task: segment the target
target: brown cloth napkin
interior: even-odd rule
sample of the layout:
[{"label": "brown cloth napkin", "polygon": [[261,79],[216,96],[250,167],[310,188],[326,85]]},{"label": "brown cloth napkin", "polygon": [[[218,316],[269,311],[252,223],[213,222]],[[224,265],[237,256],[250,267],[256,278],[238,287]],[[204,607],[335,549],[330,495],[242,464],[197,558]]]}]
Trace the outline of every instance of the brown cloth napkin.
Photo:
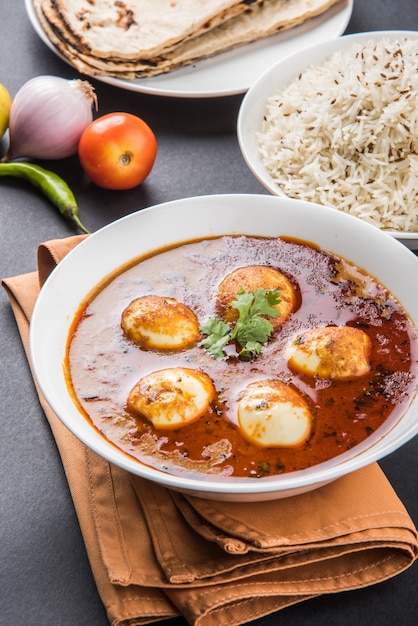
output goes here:
[{"label": "brown cloth napkin", "polygon": [[[38,389],[39,398],[54,435],[63,463],[97,587],[112,625],[123,626],[149,623],[181,615],[193,626],[240,625],[300,601],[322,594],[355,589],[382,581],[404,570],[414,562],[418,553],[417,531],[410,517],[378,465],[374,464],[317,490],[290,498],[263,503],[227,503],[187,496],[171,491],[132,475],[97,456],[74,437],[54,414]],[[84,236],[42,243],[38,251],[38,272],[2,280],[8,293],[28,358],[28,338],[30,317],[41,285],[55,266]]]}]

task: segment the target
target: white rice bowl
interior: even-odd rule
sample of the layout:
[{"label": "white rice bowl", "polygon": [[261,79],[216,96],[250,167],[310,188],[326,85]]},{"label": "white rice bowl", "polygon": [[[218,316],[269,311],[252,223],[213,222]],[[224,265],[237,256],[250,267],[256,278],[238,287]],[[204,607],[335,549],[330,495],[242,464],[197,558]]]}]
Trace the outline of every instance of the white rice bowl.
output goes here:
[{"label": "white rice bowl", "polygon": [[412,248],[418,247],[418,32],[380,31],[346,36],[319,45],[287,58],[270,69],[257,81],[244,98],[238,118],[238,136],[243,156],[250,168],[263,185],[273,193],[337,208],[362,219],[392,234]]}]

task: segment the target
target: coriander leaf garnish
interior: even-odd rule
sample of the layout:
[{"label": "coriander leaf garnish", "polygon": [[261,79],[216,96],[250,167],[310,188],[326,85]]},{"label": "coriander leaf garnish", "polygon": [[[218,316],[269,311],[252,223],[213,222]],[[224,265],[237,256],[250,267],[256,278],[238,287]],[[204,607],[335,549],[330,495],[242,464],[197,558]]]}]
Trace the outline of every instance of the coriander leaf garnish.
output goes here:
[{"label": "coriander leaf garnish", "polygon": [[281,302],[279,290],[267,290],[260,288],[251,293],[241,288],[231,305],[238,310],[238,318],[233,328],[222,320],[215,317],[211,318],[200,327],[201,334],[208,335],[200,344],[214,357],[224,359],[228,358],[224,350],[225,346],[231,341],[235,341],[241,348],[239,355],[243,358],[250,358],[261,353],[263,344],[269,340],[273,331],[273,326],[270,321],[263,316],[275,318],[280,315],[280,311],[273,307]]},{"label": "coriander leaf garnish", "polygon": [[222,359],[226,359],[227,357],[223,351],[224,347],[230,342],[231,329],[230,325],[218,318],[212,317],[203,324],[200,328],[201,333],[208,336],[201,341],[200,345],[206,349],[212,356]]},{"label": "coriander leaf garnish", "polygon": [[248,360],[252,358],[250,357],[256,356],[260,354],[262,350],[262,343],[255,341],[249,341],[245,343],[244,347],[240,350],[239,355],[243,360]]}]

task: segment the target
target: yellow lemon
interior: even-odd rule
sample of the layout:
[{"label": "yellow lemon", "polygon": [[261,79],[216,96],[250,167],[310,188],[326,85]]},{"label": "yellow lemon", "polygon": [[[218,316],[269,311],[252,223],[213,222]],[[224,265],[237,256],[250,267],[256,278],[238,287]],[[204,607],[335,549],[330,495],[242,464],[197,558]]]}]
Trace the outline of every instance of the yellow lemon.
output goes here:
[{"label": "yellow lemon", "polygon": [[5,85],[0,84],[0,139],[8,128],[10,111],[12,103],[12,99],[8,91],[4,86]]}]

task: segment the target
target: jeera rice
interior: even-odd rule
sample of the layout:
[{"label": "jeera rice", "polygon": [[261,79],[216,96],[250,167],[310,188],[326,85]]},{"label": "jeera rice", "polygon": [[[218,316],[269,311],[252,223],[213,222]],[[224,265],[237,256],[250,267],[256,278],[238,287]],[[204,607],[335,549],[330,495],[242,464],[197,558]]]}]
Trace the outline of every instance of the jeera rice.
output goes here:
[{"label": "jeera rice", "polygon": [[340,209],[363,219],[385,230],[418,232],[418,40],[401,39],[393,41],[384,38],[378,41],[372,39],[364,44],[354,44],[345,51],[337,51],[322,64],[309,67],[282,90],[275,92],[267,101],[263,127],[257,138],[262,162],[274,180],[286,195]]}]

